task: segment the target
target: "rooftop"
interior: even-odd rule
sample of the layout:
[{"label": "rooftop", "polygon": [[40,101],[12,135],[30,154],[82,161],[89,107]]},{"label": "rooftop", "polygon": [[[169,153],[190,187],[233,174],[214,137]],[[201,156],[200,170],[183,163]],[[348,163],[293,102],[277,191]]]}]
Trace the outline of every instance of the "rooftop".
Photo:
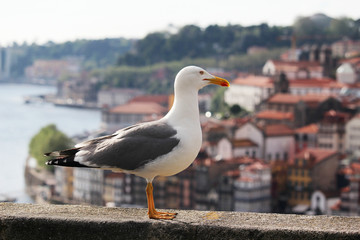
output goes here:
[{"label": "rooftop", "polygon": [[257,147],[258,145],[254,142],[249,139],[234,139],[233,138],[232,143],[235,148],[248,147]]},{"label": "rooftop", "polygon": [[329,88],[340,89],[347,86],[346,84],[338,82],[330,78],[323,78],[319,79],[312,78],[308,79],[296,79],[292,80],[289,82],[290,86],[290,88],[305,88],[303,87],[311,88],[315,88],[313,87],[320,88]]},{"label": "rooftop", "polygon": [[326,94],[321,95],[319,94],[296,95],[288,94],[276,94],[269,98],[268,102],[271,103],[277,103],[288,104],[295,104],[301,101],[303,101],[308,104],[320,103],[326,100],[331,97],[332,97],[332,95]]},{"label": "rooftop", "polygon": [[134,98],[130,101],[131,103],[138,102],[153,102],[162,105],[167,105],[169,101],[169,96],[167,95],[142,95]]},{"label": "rooftop", "polygon": [[156,103],[152,102],[130,102],[130,103],[122,105],[117,106],[111,109],[110,110],[111,113],[133,114],[162,114],[166,112],[167,110],[166,108]]},{"label": "rooftop", "polygon": [[317,134],[318,133],[318,129],[319,129],[318,125],[314,123],[314,124],[307,125],[297,129],[294,131],[297,133],[314,134]]},{"label": "rooftop", "polygon": [[[307,166],[311,168],[311,167],[320,162],[334,155],[338,154],[337,151],[329,149],[315,148],[307,148],[295,155],[295,159],[301,159],[310,160],[310,161]],[[289,165],[293,165],[294,163],[294,159],[292,159],[289,161]]]},{"label": "rooftop", "polygon": [[267,136],[282,136],[293,135],[295,131],[288,126],[284,124],[270,124],[262,127],[262,129]]},{"label": "rooftop", "polygon": [[317,70],[321,71],[322,69],[322,67],[320,63],[319,62],[311,61],[288,61],[274,60],[270,60],[268,61],[272,61],[275,66],[278,70],[279,71],[297,71],[300,69],[306,68],[310,70]]},{"label": "rooftop", "polygon": [[282,120],[293,120],[294,116],[293,117],[293,113],[289,112],[283,112],[272,110],[263,110],[265,111],[258,112],[256,115],[257,118],[262,119]]},{"label": "rooftop", "polygon": [[260,87],[273,87],[273,80],[269,77],[263,76],[250,75],[243,77],[239,77],[235,79],[232,83],[233,84],[244,85]]}]

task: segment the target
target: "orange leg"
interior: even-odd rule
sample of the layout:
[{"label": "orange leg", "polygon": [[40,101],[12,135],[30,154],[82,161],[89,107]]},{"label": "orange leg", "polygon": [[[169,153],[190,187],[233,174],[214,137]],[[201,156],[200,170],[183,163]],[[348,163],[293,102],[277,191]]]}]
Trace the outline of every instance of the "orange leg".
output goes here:
[{"label": "orange leg", "polygon": [[155,206],[153,198],[153,187],[151,182],[150,182],[148,183],[147,184],[146,190],[148,205],[148,212],[149,218],[154,219],[166,219],[170,220],[174,218],[177,213],[159,212],[155,209]]}]

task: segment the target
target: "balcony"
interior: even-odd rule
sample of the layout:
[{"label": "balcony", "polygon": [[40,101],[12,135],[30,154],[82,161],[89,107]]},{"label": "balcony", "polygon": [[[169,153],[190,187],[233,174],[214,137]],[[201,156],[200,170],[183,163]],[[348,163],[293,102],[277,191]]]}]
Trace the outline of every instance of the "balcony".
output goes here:
[{"label": "balcony", "polygon": [[66,205],[40,205],[22,204],[0,203],[0,239],[85,239],[89,240],[94,239],[292,239],[360,239],[360,217],[312,216],[268,214],[229,212],[187,211],[183,210],[177,211],[179,213],[176,219],[169,221],[147,219],[147,209],[123,208],[112,208]]}]

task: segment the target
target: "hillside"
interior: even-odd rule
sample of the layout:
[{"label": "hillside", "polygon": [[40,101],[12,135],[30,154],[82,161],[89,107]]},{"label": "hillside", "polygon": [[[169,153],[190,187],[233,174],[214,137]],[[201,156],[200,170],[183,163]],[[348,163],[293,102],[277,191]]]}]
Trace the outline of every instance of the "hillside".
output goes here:
[{"label": "hillside", "polygon": [[57,43],[49,42],[43,45],[39,45],[34,43],[30,45],[26,43],[20,44],[14,43],[11,48],[12,52],[12,58],[11,75],[15,78],[22,77],[24,74],[24,69],[28,66],[32,65],[33,61],[39,59],[63,59],[69,57],[75,57],[83,59],[84,68],[88,70],[98,68],[102,68],[113,65],[115,64],[117,59],[123,54],[129,51],[135,41],[122,38],[114,38],[112,39],[88,40],[82,40],[70,41],[63,43]]}]

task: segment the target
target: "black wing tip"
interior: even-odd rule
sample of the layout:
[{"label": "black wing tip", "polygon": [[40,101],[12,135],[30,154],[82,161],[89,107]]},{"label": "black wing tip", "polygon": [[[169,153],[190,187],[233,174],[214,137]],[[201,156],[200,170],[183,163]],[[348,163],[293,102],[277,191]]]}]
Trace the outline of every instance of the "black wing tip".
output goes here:
[{"label": "black wing tip", "polygon": [[71,158],[59,158],[51,159],[45,162],[46,165],[50,165],[66,167],[70,167],[87,168],[100,168],[95,166],[90,166],[84,165],[80,163],[73,160],[73,158],[69,157]]},{"label": "black wing tip", "polygon": [[51,159],[45,162],[46,165],[60,165],[61,162],[62,164],[64,159]]}]

